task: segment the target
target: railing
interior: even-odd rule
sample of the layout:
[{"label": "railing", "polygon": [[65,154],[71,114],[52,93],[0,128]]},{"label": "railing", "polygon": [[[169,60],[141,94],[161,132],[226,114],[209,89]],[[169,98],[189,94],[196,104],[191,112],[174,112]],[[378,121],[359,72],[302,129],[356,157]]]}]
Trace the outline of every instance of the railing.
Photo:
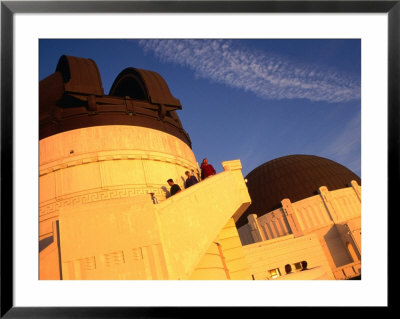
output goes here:
[{"label": "railing", "polygon": [[337,267],[335,271],[333,272],[336,279],[339,280],[344,280],[353,278],[361,275],[361,261],[357,261],[340,267]]}]

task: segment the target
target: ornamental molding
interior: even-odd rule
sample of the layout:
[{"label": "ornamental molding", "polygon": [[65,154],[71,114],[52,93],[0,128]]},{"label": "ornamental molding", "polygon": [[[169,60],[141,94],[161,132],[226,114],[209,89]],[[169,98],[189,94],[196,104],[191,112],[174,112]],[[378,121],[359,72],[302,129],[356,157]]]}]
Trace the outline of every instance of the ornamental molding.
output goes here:
[{"label": "ornamental molding", "polygon": [[[50,203],[49,201],[45,204],[40,205],[39,210],[39,214],[41,222],[49,218],[57,217],[59,209],[63,207],[72,206],[112,199],[125,198],[148,194],[152,191],[160,201],[165,197],[165,191],[161,188],[162,184],[158,187],[154,186],[153,187],[135,188],[128,188],[108,190],[100,190],[100,191],[83,194],[68,195],[68,198],[60,198],[53,200]],[[149,202],[151,199],[149,194],[149,196]]]},{"label": "ornamental molding", "polygon": [[70,158],[57,161],[47,164],[40,165],[39,174],[40,177],[51,173],[59,170],[81,165],[105,161],[122,160],[135,160],[156,161],[174,164],[184,167],[186,169],[192,169],[198,167],[186,159],[156,154],[140,153],[129,154],[123,153],[118,154],[113,154],[97,155],[78,158]]}]

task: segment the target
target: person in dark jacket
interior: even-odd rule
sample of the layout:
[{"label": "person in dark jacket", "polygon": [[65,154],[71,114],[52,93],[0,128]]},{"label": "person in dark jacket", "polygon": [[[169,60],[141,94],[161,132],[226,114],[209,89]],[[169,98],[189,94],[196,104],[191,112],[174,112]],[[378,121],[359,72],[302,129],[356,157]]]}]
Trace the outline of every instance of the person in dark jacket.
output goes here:
[{"label": "person in dark jacket", "polygon": [[177,193],[181,192],[181,189],[179,185],[174,183],[175,182],[171,179],[169,179],[168,178],[167,183],[171,186],[170,191],[171,196],[175,195]]},{"label": "person in dark jacket", "polygon": [[216,174],[216,172],[212,165],[208,163],[208,159],[206,158],[204,158],[201,165],[201,178],[204,179],[208,177]]},{"label": "person in dark jacket", "polygon": [[198,183],[198,182],[197,178],[188,171],[186,171],[185,174],[187,177],[186,181],[185,182],[185,188],[187,188],[197,183]]}]

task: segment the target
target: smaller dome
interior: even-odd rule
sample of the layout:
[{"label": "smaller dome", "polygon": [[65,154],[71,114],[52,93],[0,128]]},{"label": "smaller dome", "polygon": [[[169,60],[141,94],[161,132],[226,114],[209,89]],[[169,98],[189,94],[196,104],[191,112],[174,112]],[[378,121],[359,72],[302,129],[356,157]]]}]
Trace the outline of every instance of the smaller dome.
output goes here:
[{"label": "smaller dome", "polygon": [[182,107],[179,100],[173,97],[165,80],[157,73],[153,71],[129,67],[123,70],[116,78],[110,90],[109,96],[117,96],[124,97],[126,96],[137,99],[145,100],[155,104],[170,105],[171,110],[182,109]]},{"label": "smaller dome", "polygon": [[328,159],[311,155],[289,155],[272,160],[257,167],[246,176],[248,189],[252,203],[246,211],[239,219],[236,224],[239,227],[247,224],[247,215],[254,214],[261,216],[276,209],[281,207],[281,199],[289,198],[292,203],[318,194],[319,187],[326,186],[330,191],[342,188],[348,187],[350,182],[354,179],[361,186],[361,179],[346,167],[338,163]]}]

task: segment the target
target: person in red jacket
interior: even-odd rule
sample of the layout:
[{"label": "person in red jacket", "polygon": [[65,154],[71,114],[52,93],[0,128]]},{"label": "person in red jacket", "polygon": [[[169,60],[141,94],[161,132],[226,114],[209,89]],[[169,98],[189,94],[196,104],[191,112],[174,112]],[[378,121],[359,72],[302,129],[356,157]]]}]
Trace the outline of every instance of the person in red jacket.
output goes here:
[{"label": "person in red jacket", "polygon": [[201,178],[204,179],[208,177],[216,174],[216,172],[212,165],[210,164],[208,164],[208,162],[207,158],[204,158],[201,165]]}]

